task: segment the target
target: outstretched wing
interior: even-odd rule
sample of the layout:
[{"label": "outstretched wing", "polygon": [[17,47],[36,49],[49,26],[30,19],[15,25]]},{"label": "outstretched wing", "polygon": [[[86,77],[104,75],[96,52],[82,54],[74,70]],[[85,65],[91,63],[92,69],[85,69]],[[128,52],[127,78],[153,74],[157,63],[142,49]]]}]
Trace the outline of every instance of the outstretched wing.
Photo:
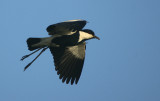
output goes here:
[{"label": "outstretched wing", "polygon": [[84,42],[85,43],[81,43],[75,46],[65,47],[64,48],[50,47],[50,50],[53,56],[55,65],[55,70],[57,71],[57,75],[58,74],[60,79],[62,79],[62,83],[66,81],[67,85],[70,81],[71,79],[71,84],[73,84],[75,82],[77,84],[79,80],[82,70],[84,62],[85,56],[85,51],[86,43]]},{"label": "outstretched wing", "polygon": [[51,35],[56,35],[54,34],[63,35],[70,35],[74,33],[78,30],[82,30],[82,29],[86,24],[87,21],[83,20],[70,20],[68,21],[67,21],[55,24],[48,26],[47,29],[46,29],[50,36]]}]

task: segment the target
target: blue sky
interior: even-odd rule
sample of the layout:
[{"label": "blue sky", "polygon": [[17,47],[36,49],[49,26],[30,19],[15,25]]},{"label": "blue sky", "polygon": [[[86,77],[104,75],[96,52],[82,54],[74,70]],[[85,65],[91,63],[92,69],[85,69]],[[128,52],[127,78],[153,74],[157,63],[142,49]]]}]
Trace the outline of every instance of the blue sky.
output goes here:
[{"label": "blue sky", "polygon": [[[1,46],[0,59],[1,63],[0,72],[0,101],[57,101],[102,101],[160,101],[160,5],[160,0],[0,0],[1,23],[0,25],[1,41],[0,39]],[[55,71],[52,56],[49,50],[45,51],[24,73],[23,71],[24,67],[36,56],[34,55],[22,62],[19,60],[22,56],[31,52],[27,50],[26,39],[30,37],[47,37],[46,27],[51,24],[72,19],[84,19],[89,22],[85,27],[93,30],[102,40],[89,40],[87,46],[85,64],[78,85],[69,85],[62,83]]]}]

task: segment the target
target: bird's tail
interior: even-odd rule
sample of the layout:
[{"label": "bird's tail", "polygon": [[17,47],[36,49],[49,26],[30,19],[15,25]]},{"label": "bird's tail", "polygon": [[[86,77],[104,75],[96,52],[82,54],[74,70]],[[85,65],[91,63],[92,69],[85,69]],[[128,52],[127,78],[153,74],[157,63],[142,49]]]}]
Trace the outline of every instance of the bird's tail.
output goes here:
[{"label": "bird's tail", "polygon": [[41,45],[40,46],[41,38],[28,38],[27,41],[28,48],[30,51],[40,48],[44,47]]}]

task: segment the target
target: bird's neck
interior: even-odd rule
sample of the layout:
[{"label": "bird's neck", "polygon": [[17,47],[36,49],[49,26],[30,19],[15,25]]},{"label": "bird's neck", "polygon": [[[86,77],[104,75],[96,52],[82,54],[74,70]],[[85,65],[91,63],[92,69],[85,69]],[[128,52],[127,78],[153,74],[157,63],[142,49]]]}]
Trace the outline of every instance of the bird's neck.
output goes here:
[{"label": "bird's neck", "polygon": [[79,31],[79,38],[78,42],[80,42],[84,40],[87,40],[93,37],[92,35],[82,31]]}]

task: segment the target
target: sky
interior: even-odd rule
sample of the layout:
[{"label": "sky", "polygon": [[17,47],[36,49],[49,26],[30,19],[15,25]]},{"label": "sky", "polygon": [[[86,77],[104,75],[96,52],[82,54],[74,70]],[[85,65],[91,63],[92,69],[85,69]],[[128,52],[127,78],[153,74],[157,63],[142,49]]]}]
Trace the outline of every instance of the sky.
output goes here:
[{"label": "sky", "polygon": [[[0,101],[68,101],[160,101],[160,5],[160,0],[0,0],[0,32],[1,36],[0,41],[1,46],[0,59],[1,63],[0,72]],[[91,40],[87,41],[86,56],[82,73],[78,85],[68,85],[62,82],[56,72],[54,67],[53,58],[49,50],[47,50],[23,73],[24,68],[36,55],[31,56],[22,62],[20,60],[22,56],[31,53],[27,48],[26,39],[30,37],[49,37],[46,31],[46,27],[52,24],[68,20],[72,20],[75,19],[83,19],[89,22],[84,28],[92,29],[101,40]]]}]

